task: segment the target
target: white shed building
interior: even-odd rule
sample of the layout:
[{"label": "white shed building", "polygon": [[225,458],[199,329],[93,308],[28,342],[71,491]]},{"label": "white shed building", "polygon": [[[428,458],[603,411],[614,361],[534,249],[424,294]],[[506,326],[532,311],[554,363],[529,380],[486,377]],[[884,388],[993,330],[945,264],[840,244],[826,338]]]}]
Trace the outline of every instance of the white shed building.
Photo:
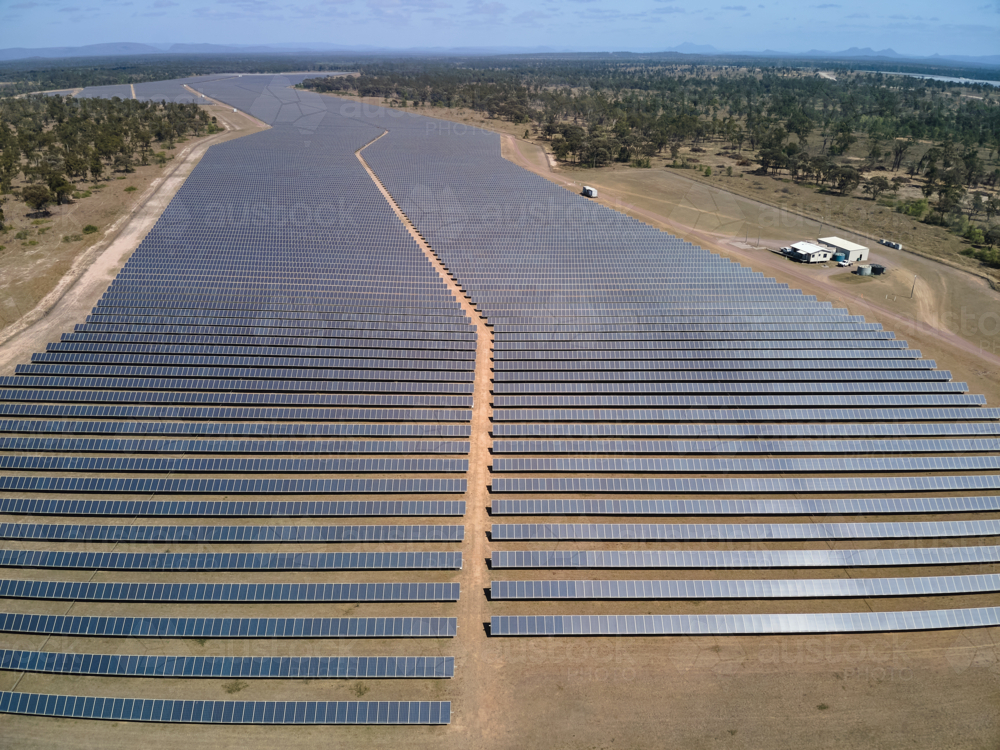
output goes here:
[{"label": "white shed building", "polygon": [[819,242],[828,247],[833,248],[834,252],[844,254],[847,261],[852,262],[868,261],[869,253],[869,248],[838,237],[819,238]]},{"label": "white shed building", "polygon": [[807,242],[797,242],[790,246],[793,252],[793,257],[801,262],[812,263],[824,262],[829,260],[833,254],[830,249]]}]

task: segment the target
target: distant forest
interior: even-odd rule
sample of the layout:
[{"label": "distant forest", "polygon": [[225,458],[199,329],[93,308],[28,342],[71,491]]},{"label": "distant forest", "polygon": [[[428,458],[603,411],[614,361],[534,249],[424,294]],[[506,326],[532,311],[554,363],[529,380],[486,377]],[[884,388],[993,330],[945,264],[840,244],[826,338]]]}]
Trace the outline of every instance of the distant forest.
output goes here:
[{"label": "distant forest", "polygon": [[[17,195],[35,211],[44,212],[49,204],[67,202],[79,192],[74,183],[89,178],[96,183],[114,171],[129,172],[137,164],[148,164],[151,160],[162,161],[164,157],[156,146],[172,147],[175,141],[189,134],[197,136],[218,131],[205,109],[194,104],[160,104],[118,99],[76,99],[58,96],[36,97],[0,99],[0,194],[10,193],[19,174],[24,176]],[[0,227],[4,220],[0,209]]]},{"label": "distant forest", "polygon": [[149,82],[228,72],[249,73],[280,73],[305,70],[327,71],[342,70],[344,63],[334,63],[314,57],[285,56],[193,55],[153,55],[136,58],[111,57],[46,60],[23,60],[0,63],[0,97],[42,91]]},{"label": "distant forest", "polygon": [[560,60],[491,67],[487,61],[439,64],[395,62],[361,65],[357,75],[306,79],[299,86],[316,91],[379,98],[393,106],[425,106],[470,109],[484,116],[532,126],[559,160],[595,168],[618,161],[648,168],[651,157],[670,154],[676,167],[681,151],[724,150],[761,174],[783,175],[844,196],[861,189],[874,200],[892,200],[903,185],[919,183],[924,198],[898,208],[929,223],[946,226],[975,243],[997,244],[1000,230],[975,220],[990,222],[1000,213],[1000,161],[1000,88],[985,84],[964,85],[876,72],[838,72],[835,81],[812,70],[782,67],[663,64],[654,61]]}]

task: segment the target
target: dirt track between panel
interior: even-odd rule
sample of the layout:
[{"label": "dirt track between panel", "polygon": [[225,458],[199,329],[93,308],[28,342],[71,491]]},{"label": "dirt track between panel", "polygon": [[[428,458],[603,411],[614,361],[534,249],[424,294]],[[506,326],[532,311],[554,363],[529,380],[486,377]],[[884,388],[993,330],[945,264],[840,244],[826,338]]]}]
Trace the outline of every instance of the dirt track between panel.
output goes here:
[{"label": "dirt track between panel", "polygon": [[472,742],[471,731],[479,742],[485,728],[489,723],[488,714],[484,713],[482,686],[488,678],[484,671],[489,668],[482,656],[487,639],[482,623],[489,620],[488,602],[482,593],[490,584],[489,572],[484,562],[490,555],[486,534],[490,527],[490,518],[487,512],[490,455],[491,383],[492,331],[434,252],[407,217],[364,159],[363,151],[387,133],[383,133],[356,153],[357,157],[388,202],[477,329],[476,366],[469,455],[468,489],[463,498],[466,502],[465,539],[463,545],[463,568],[458,579],[461,584],[461,596],[457,605],[458,628],[455,685],[465,688],[453,697],[453,724]]}]

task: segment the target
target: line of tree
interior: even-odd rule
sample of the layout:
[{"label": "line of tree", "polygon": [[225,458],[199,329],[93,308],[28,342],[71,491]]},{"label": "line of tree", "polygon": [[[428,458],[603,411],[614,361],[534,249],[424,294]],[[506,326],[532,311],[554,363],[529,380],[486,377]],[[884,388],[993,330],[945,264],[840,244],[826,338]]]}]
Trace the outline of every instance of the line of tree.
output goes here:
[{"label": "line of tree", "polygon": [[150,159],[165,159],[157,147],[172,148],[175,141],[187,135],[197,136],[216,131],[217,125],[204,109],[195,104],[157,103],[118,99],[78,99],[56,96],[33,96],[0,100],[0,194],[10,193],[15,179],[22,173],[25,184],[20,191],[20,198],[36,211],[44,211],[52,203],[68,202],[76,188],[73,182],[89,178],[96,182],[112,171],[132,172],[136,164],[148,164]]}]

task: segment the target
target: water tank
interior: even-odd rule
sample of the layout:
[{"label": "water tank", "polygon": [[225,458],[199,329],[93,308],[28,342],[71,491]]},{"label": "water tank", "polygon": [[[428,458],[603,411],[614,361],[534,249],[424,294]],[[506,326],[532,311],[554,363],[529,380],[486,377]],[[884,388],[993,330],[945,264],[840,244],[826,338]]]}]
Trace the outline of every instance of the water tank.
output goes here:
[{"label": "water tank", "polygon": [[886,269],[884,266],[877,264],[872,264],[870,265],[872,275],[879,275],[883,274]]},{"label": "water tank", "polygon": [[845,253],[835,253],[831,259],[835,262],[839,262],[844,261],[847,257]]},{"label": "water tank", "polygon": [[860,265],[857,270],[857,274],[861,276],[872,276],[872,267],[869,265]]}]

